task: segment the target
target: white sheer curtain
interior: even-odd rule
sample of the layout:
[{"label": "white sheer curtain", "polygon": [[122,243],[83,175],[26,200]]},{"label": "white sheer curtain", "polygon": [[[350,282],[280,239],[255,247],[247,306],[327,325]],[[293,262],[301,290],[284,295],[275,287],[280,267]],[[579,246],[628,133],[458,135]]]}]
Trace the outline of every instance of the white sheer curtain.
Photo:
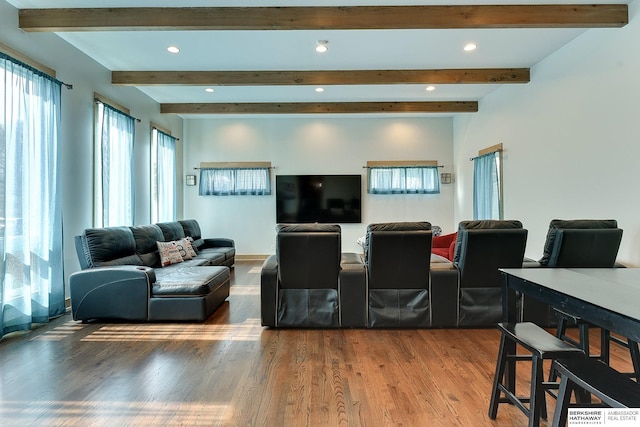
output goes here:
[{"label": "white sheer curtain", "polygon": [[97,102],[96,140],[95,151],[96,158],[95,165],[96,174],[95,179],[96,186],[95,191],[95,222],[97,227],[133,225],[134,219],[133,154],[135,123],[134,118],[102,102]]},{"label": "white sheer curtain", "polygon": [[151,194],[152,206],[152,222],[163,222],[174,221],[176,218],[176,138],[173,137],[157,129],[152,129],[152,160],[151,164],[152,182],[152,190]]},{"label": "white sheer curtain", "polygon": [[374,194],[436,194],[440,192],[440,184],[437,166],[403,167],[394,166],[392,167],[369,167],[369,193]]},{"label": "white sheer curtain", "polygon": [[270,176],[270,168],[202,168],[200,171],[200,178],[199,195],[267,195],[271,194]]},{"label": "white sheer curtain", "polygon": [[500,152],[494,152],[474,158],[474,219],[478,220],[487,219],[502,219],[501,199],[500,160]]},{"label": "white sheer curtain", "polygon": [[0,267],[0,337],[9,332],[29,329],[33,323],[47,322],[49,318],[65,312],[62,252],[62,230],[59,163],[60,159],[60,127],[61,83],[20,62],[0,53],[0,248],[2,257]]}]

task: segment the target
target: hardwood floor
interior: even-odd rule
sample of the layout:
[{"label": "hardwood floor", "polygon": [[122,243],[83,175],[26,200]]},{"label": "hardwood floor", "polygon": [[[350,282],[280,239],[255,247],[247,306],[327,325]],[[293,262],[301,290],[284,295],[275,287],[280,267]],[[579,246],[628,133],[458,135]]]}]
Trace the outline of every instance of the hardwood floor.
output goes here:
[{"label": "hardwood floor", "polygon": [[[117,324],[83,324],[73,321],[68,314],[28,333],[5,337],[0,343],[0,426],[15,426],[331,426],[525,426],[527,420],[523,414],[510,405],[500,405],[496,421],[486,417],[499,339],[498,330],[271,330],[260,327],[259,284],[260,261],[238,261],[232,275],[231,297],[205,323]],[[630,371],[626,350],[613,348],[613,365]],[[527,391],[526,369],[520,369],[523,377],[518,379],[522,391]],[[548,397],[549,411],[553,410],[554,401]]]}]

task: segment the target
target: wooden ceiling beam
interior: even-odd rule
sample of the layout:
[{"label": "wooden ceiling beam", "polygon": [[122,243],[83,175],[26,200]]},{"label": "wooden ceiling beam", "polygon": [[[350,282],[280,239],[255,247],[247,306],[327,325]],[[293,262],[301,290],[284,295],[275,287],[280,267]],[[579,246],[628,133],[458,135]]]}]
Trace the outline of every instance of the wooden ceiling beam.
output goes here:
[{"label": "wooden ceiling beam", "polygon": [[189,7],[167,8],[75,8],[19,9],[19,27],[25,31],[38,32],[143,30],[333,30],[356,29],[449,29],[472,28],[573,28],[622,27],[628,23],[628,4],[584,4],[562,5],[545,4],[541,5],[475,5],[453,6],[355,6],[333,7]]},{"label": "wooden ceiling beam", "polygon": [[528,83],[530,79],[530,71],[526,68],[496,68],[492,69],[445,69],[423,70],[337,70],[315,71],[112,71],[112,84],[127,86],[178,85],[193,86],[260,86],[283,85],[366,85],[389,84],[483,84]]},{"label": "wooden ceiling beam", "polygon": [[189,114],[328,114],[334,113],[338,114],[359,113],[454,113],[477,112],[479,104],[475,101],[461,101],[459,102],[335,102],[313,103],[164,103],[160,105],[160,113]]}]

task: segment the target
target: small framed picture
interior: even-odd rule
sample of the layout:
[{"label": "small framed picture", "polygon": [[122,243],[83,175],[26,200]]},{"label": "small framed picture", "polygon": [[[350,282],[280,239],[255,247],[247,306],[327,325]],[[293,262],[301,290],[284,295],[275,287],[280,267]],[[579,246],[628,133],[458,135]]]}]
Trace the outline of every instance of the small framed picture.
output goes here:
[{"label": "small framed picture", "polygon": [[194,175],[186,175],[186,177],[185,182],[187,186],[195,186],[196,184],[196,176]]}]

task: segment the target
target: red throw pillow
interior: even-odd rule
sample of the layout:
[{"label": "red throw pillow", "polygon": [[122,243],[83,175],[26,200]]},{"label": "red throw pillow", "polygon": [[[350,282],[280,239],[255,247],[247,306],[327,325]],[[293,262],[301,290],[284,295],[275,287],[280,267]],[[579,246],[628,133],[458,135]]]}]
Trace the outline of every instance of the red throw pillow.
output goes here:
[{"label": "red throw pillow", "polygon": [[432,239],[432,253],[442,256],[450,260],[454,260],[453,259],[455,249],[455,245],[457,237],[457,233],[453,233],[444,235],[437,236]]}]

